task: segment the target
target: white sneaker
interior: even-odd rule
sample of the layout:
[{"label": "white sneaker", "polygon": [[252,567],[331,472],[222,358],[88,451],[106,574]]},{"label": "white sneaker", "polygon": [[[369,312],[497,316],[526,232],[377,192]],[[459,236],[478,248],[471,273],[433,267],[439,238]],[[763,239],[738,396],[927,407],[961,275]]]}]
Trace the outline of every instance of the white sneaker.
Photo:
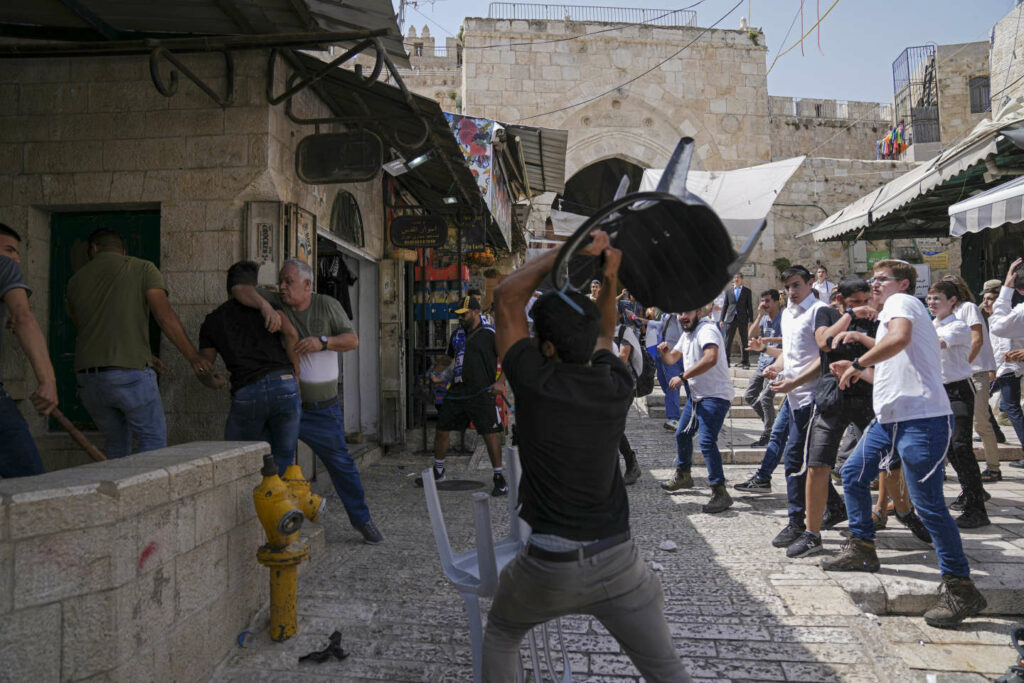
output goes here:
[{"label": "white sneaker", "polygon": [[678,428],[679,420],[667,420],[664,424],[665,429],[669,430],[674,431]]}]

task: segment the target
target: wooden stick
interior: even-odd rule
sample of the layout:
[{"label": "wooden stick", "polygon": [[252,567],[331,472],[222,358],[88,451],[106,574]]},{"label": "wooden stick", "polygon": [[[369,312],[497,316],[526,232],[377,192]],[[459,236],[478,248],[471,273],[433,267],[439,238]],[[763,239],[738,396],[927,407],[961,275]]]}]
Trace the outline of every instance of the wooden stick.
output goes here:
[{"label": "wooden stick", "polygon": [[55,408],[50,414],[73,439],[94,461],[103,461],[108,460],[98,448],[93,445],[81,431],[77,429],[69,419],[65,417],[59,409]]}]

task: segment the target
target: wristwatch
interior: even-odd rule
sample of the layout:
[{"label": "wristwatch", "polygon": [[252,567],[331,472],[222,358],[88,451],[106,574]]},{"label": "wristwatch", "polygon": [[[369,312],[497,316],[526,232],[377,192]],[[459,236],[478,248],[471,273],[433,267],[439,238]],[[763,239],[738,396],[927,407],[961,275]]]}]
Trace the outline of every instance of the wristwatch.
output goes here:
[{"label": "wristwatch", "polygon": [[326,336],[320,336],[320,341],[322,345],[322,350],[327,350],[328,348],[328,337]]},{"label": "wristwatch", "polygon": [[859,361],[861,357],[853,358],[851,365],[855,370],[861,371],[865,370],[865,367],[861,365]]}]

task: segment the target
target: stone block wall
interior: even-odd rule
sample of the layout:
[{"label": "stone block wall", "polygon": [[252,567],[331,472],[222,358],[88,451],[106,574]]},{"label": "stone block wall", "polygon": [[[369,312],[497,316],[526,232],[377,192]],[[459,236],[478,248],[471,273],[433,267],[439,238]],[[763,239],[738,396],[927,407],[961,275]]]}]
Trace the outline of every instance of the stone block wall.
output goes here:
[{"label": "stone block wall", "polygon": [[191,681],[205,679],[269,598],[268,571],[256,562],[255,552],[265,539],[253,507],[252,490],[260,481],[259,469],[270,446],[264,443],[206,443],[188,444],[34,477],[0,481],[0,657],[3,680]]},{"label": "stone block wall", "polygon": [[[181,76],[176,96],[162,97],[150,78],[148,56],[60,59],[7,60],[0,64],[0,93],[6,105],[0,113],[0,218],[23,234],[22,259],[28,282],[33,289],[32,308],[46,335],[49,318],[50,219],[54,212],[156,209],[160,212],[161,264],[171,302],[194,344],[203,318],[226,298],[224,281],[227,267],[242,257],[246,201],[293,202],[317,215],[318,225],[329,226],[332,202],[339,186],[309,186],[298,181],[294,169],[294,146],[314,128],[295,124],[284,115],[284,104],[271,108],[265,98],[267,58],[266,51],[235,52],[235,94],[230,106],[221,108],[187,78]],[[221,437],[229,401],[227,391],[214,392],[201,386],[182,357],[164,337],[160,354],[170,371],[160,379],[170,443]],[[362,213],[368,258],[380,257],[384,245],[380,178],[344,188],[356,195]],[[2,378],[14,399],[26,399],[36,386],[31,371],[11,333],[4,332]],[[221,55],[188,54],[181,59],[215,91],[224,92],[224,63]],[[295,97],[294,109],[301,116],[326,115],[327,109],[310,90]],[[25,400],[18,401],[34,434],[43,435],[48,427]],[[279,60],[275,92],[282,92],[288,69]]]},{"label": "stone block wall", "polygon": [[768,99],[771,115],[771,153],[774,160],[803,155],[819,157],[874,160],[876,155],[876,141],[884,137],[890,125],[888,105],[868,102],[839,102],[831,100],[779,97],[773,96]]},{"label": "stone block wall", "polygon": [[[667,61],[641,80],[607,95],[602,93],[660,63],[696,37],[703,29],[628,25],[572,41],[550,42],[555,39],[613,27],[595,22],[537,21],[467,18],[464,24],[463,107],[464,114],[569,130],[567,176],[596,161],[616,155],[648,168],[664,167],[678,139],[685,134],[698,139],[697,164],[709,170],[736,168],[768,161],[770,149],[763,40],[756,44],[745,31],[709,29],[700,40],[701,49],[693,48]],[[529,119],[591,97],[598,97],[588,104]],[[512,43],[508,48],[482,50],[483,46]]]},{"label": "stone block wall", "polygon": [[990,73],[989,62],[989,43],[981,41],[972,43],[945,45],[939,45],[936,50],[937,70],[937,79],[939,98],[940,139],[943,147],[948,149],[958,139],[970,131],[978,121],[989,116],[987,112],[971,113],[969,82],[973,77],[988,77]]},{"label": "stone block wall", "polygon": [[993,109],[997,110],[1007,101],[1024,95],[1024,59],[1019,51],[1014,57],[1015,50],[1020,50],[1020,35],[1019,30],[1024,16],[1024,5],[1018,4],[993,27],[990,55],[990,84]]}]

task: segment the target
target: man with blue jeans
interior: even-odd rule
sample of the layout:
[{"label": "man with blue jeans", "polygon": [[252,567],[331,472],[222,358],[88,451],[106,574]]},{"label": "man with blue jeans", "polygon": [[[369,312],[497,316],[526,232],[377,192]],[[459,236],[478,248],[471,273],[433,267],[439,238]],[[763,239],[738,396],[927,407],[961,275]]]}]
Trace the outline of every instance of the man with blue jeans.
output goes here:
[{"label": "man with blue jeans", "polygon": [[[0,329],[4,328],[9,319],[16,338],[28,359],[38,382],[38,388],[31,396],[32,404],[41,415],[49,415],[57,406],[57,392],[54,372],[48,353],[45,339],[28,302],[30,291],[24,279],[20,266],[20,235],[7,225],[0,223]],[[44,470],[37,448],[24,418],[13,400],[3,389],[0,382],[0,477],[9,478],[42,474]]]},{"label": "man with blue jeans", "polygon": [[[212,364],[219,352],[230,374],[231,386],[231,405],[225,428],[225,441],[268,441],[280,474],[293,463],[299,434],[301,407],[298,380],[298,359],[293,352],[298,335],[290,322],[276,311],[267,321],[258,311],[231,298],[207,316],[200,330],[199,353]],[[231,265],[227,274],[227,292],[239,284],[256,286],[259,265],[249,260]],[[218,374],[204,374],[204,385],[214,389],[222,388],[226,381]],[[281,328],[280,336],[269,330]]]},{"label": "man with blue jeans", "polygon": [[[670,379],[682,372],[681,362],[667,365],[662,358],[660,353],[656,353],[655,358],[657,380],[665,396],[665,409],[666,417],[665,428],[675,430],[678,425],[680,416],[680,398],[678,388],[672,390],[669,386]],[[662,313],[655,319],[648,320],[646,324],[647,344],[654,347],[666,342],[670,348],[675,346],[682,332],[677,315],[670,313]],[[656,343],[651,343],[652,332]],[[650,313],[657,312],[651,308]]]},{"label": "man with blue jeans", "polygon": [[[1019,439],[1024,443],[1024,415],[1021,408],[1021,375],[1024,370],[1024,364],[1019,359],[1013,360],[1005,354],[1024,348],[1024,303],[1013,307],[1012,300],[1015,293],[1024,294],[1024,269],[1019,268],[1023,260],[1018,258],[1011,265],[1004,282],[995,301],[992,305],[992,313],[988,321],[997,363],[997,378],[994,386],[1000,393],[1000,408],[1008,417]],[[1024,457],[1018,461],[1009,463],[1013,467],[1024,467]]]},{"label": "man with blue jeans", "polygon": [[804,266],[795,265],[782,272],[781,278],[789,299],[789,304],[782,314],[782,354],[763,372],[767,378],[778,380],[771,387],[777,393],[786,393],[791,417],[787,441],[783,456],[786,476],[789,520],[787,526],[771,541],[774,547],[786,548],[802,535],[806,529],[805,498],[806,465],[805,458],[807,433],[813,410],[814,385],[809,382],[820,373],[820,359],[819,348],[814,334],[817,310],[827,307],[813,295],[811,286],[812,276]]},{"label": "man with blue jeans", "polygon": [[858,381],[873,381],[872,403],[875,417],[842,470],[851,537],[839,555],[821,562],[826,571],[877,571],[880,567],[874,544],[875,531],[871,513],[870,483],[895,455],[900,458],[911,501],[934,542],[943,581],[938,602],[923,615],[927,624],[948,629],[985,608],[987,604],[972,582],[957,525],[949,513],[943,495],[944,464],[951,437],[953,421],[952,411],[940,374],[940,341],[924,305],[908,292],[914,292],[917,273],[911,264],[897,260],[885,260],[875,263],[871,290],[879,314],[875,346],[856,359],[835,361],[830,367],[842,390]]},{"label": "man with blue jeans", "polygon": [[302,405],[299,438],[309,446],[325,465],[334,486],[346,509],[351,525],[362,534],[364,541],[371,544],[381,543],[384,539],[372,520],[358,470],[347,448],[343,417],[338,397],[339,353],[358,347],[358,339],[340,303],[334,298],[312,292],[313,271],[309,265],[298,259],[285,260],[279,275],[279,293],[259,290],[249,284],[235,284],[230,293],[243,304],[261,310],[265,318],[270,316],[274,308],[281,310],[295,328],[299,339],[293,348],[299,357],[300,371],[299,383]]},{"label": "man with blue jeans", "polygon": [[700,320],[700,309],[678,314],[683,333],[673,349],[665,341],[658,345],[658,350],[664,363],[669,366],[681,362],[684,371],[670,380],[669,389],[677,390],[686,383],[688,401],[682,411],[675,435],[677,447],[676,470],[673,480],[661,484],[663,490],[672,491],[694,487],[691,472],[694,434],[698,433],[698,439],[706,466],[712,493],[711,500],[701,508],[704,513],[721,513],[732,505],[732,501],[726,489],[721,455],[717,442],[719,434],[733,397],[733,389],[721,332],[711,320]]},{"label": "man with blue jeans", "polygon": [[775,420],[774,394],[763,371],[773,363],[775,359],[766,348],[780,348],[781,329],[780,295],[777,289],[769,289],[762,292],[756,318],[751,322],[748,334],[751,340],[751,349],[761,348],[758,360],[757,373],[751,377],[744,398],[747,404],[753,408],[764,425],[762,435],[751,445],[752,449],[768,445]]},{"label": "man with blue jeans", "polygon": [[137,453],[166,447],[166,424],[153,364],[149,334],[149,317],[151,312],[162,330],[188,361],[200,379],[212,370],[212,366],[192,345],[169,301],[162,275],[153,263],[127,255],[122,237],[114,230],[102,228],[91,233],[88,242],[89,261],[69,279],[66,296],[68,311],[77,330],[75,368],[78,391],[83,404],[105,438],[105,452],[108,460],[130,455],[134,436]]}]

